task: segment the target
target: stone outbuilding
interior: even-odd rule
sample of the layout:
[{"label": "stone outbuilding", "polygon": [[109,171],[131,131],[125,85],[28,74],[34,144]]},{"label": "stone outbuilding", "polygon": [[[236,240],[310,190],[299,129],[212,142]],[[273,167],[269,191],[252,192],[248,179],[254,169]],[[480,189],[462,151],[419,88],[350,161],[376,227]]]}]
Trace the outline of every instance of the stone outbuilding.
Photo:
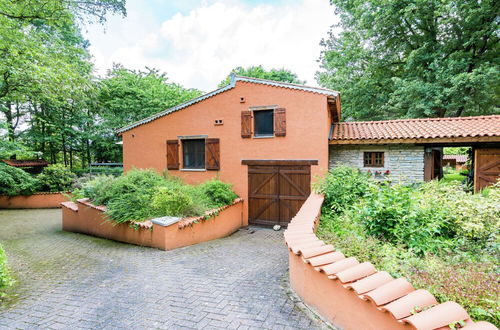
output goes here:
[{"label": "stone outbuilding", "polygon": [[383,179],[389,177],[395,182],[410,183],[426,181],[442,177],[443,147],[469,146],[473,148],[472,170],[474,171],[474,182],[476,191],[495,182],[500,175],[500,115],[487,116],[443,118],[409,119],[381,121],[351,122],[341,122],[333,124],[329,145],[329,163],[331,168],[339,164],[345,164],[370,172],[377,178]]}]

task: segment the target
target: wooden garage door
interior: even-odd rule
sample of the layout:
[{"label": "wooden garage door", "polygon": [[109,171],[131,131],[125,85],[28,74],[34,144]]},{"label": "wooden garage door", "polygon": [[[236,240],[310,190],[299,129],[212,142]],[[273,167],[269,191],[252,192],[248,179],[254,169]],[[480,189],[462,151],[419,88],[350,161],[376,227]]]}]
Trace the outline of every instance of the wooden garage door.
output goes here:
[{"label": "wooden garage door", "polygon": [[489,185],[495,184],[500,176],[500,148],[491,148],[489,149],[476,149],[475,162],[475,191],[478,191]]},{"label": "wooden garage door", "polygon": [[287,225],[300,208],[309,195],[310,191],[311,174],[310,165],[253,165],[248,167],[249,191],[249,223],[261,225]]}]

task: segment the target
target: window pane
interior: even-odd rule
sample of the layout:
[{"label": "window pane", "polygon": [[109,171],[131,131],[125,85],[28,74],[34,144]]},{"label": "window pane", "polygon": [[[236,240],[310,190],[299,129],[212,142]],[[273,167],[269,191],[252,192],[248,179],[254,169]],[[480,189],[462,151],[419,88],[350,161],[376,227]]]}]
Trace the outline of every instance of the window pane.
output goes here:
[{"label": "window pane", "polygon": [[364,155],[364,165],[367,166],[371,165],[371,153],[367,152],[365,152]]},{"label": "window pane", "polygon": [[190,169],[205,169],[205,139],[189,139],[182,141],[183,151],[183,168]]},{"label": "window pane", "polygon": [[384,152],[364,152],[363,157],[364,166],[367,167],[384,167]]},{"label": "window pane", "polygon": [[255,132],[255,136],[272,136],[274,133],[274,110],[261,110],[257,111],[254,111],[254,120]]}]

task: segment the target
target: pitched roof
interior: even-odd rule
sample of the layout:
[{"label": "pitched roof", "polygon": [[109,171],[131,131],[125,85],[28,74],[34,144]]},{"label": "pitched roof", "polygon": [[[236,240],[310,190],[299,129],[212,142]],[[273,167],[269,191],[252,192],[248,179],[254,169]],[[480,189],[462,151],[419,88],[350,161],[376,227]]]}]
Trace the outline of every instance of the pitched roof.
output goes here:
[{"label": "pitched roof", "polygon": [[383,121],[345,122],[334,124],[334,127],[330,143],[335,144],[384,142],[385,143],[406,143],[431,141],[438,142],[450,141],[454,139],[458,141],[476,141],[489,140],[500,141],[500,115],[492,115],[489,116],[437,118],[391,120]]},{"label": "pitched roof", "polygon": [[15,167],[33,167],[48,166],[49,164],[50,163],[42,159],[28,160],[24,160],[10,159],[8,160],[0,160],[3,162],[8,165]]},{"label": "pitched roof", "polygon": [[446,160],[456,160],[456,162],[461,163],[465,163],[467,161],[468,157],[467,155],[443,155],[443,159]]},{"label": "pitched roof", "polygon": [[339,92],[327,89],[282,82],[248,77],[231,75],[230,80],[230,84],[198,97],[165,110],[116,130],[116,133],[120,134],[143,124],[147,123],[176,111],[183,109],[189,106],[231,89],[235,87],[237,81],[258,84],[303,91],[320,94],[328,96],[338,96]]}]

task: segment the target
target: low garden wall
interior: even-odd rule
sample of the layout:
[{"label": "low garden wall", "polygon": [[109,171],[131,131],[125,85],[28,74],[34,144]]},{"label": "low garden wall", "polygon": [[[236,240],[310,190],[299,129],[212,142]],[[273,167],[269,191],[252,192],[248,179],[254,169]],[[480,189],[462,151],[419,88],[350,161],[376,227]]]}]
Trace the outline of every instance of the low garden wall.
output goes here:
[{"label": "low garden wall", "polygon": [[335,326],[344,329],[449,329],[451,324],[459,328],[459,322],[465,323],[464,329],[497,329],[490,322],[473,322],[466,311],[459,304],[452,302],[438,303],[434,296],[426,290],[421,289],[417,290],[404,278],[395,279],[385,271],[379,271],[369,262],[360,262],[356,258],[346,256],[316,237],[315,232],[318,225],[323,199],[321,195],[311,194],[289,225],[284,235],[289,249],[289,263],[290,285],[306,304]]},{"label": "low garden wall", "polygon": [[82,199],[75,202],[66,202],[62,203],[63,208],[62,225],[64,231],[81,233],[128,243],[144,246],[153,247],[164,250],[169,250],[219,238],[227,236],[243,226],[243,204],[241,199],[235,200],[233,204],[209,211],[204,216],[187,218],[164,217],[140,223],[136,223],[131,227],[129,223],[119,224],[106,220],[105,207],[92,205],[87,199]]},{"label": "low garden wall", "polygon": [[15,196],[0,196],[0,209],[4,208],[7,209],[20,209],[43,208],[61,208],[61,203],[68,200],[64,192],[46,193],[42,192],[24,196],[23,195]]}]

